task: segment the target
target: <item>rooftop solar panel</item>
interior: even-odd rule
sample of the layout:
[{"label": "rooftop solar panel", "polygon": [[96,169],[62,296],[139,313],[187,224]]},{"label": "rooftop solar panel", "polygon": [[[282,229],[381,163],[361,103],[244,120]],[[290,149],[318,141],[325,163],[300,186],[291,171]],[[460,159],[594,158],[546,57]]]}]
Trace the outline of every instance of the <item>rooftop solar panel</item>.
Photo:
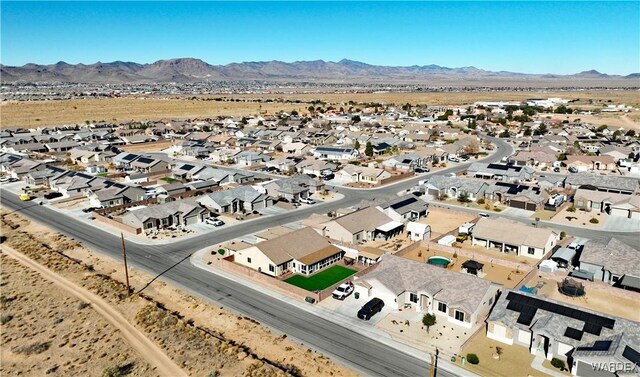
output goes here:
[{"label": "rooftop solar panel", "polygon": [[602,326],[595,324],[587,322],[585,322],[585,324],[583,328],[583,331],[594,335],[599,335],[601,334]]},{"label": "rooftop solar panel", "polygon": [[146,164],[148,164],[154,161],[154,160],[150,158],[141,157],[136,161]]},{"label": "rooftop solar panel", "polygon": [[640,352],[639,352],[627,345],[624,350],[622,354],[623,358],[624,357],[636,365],[640,365]]},{"label": "rooftop solar panel", "polygon": [[610,349],[612,342],[613,341],[596,341],[593,346],[592,349],[596,351],[607,351]]},{"label": "rooftop solar panel", "polygon": [[567,327],[566,332],[565,330],[564,336],[575,340],[581,340],[583,335],[583,332],[579,330],[569,327]]},{"label": "rooftop solar panel", "polygon": [[391,205],[390,207],[393,209],[397,209],[413,203],[417,202],[417,200],[415,197],[411,197]]},{"label": "rooftop solar panel", "polygon": [[138,156],[134,154],[129,154],[125,156],[121,159],[129,161],[132,160]]}]

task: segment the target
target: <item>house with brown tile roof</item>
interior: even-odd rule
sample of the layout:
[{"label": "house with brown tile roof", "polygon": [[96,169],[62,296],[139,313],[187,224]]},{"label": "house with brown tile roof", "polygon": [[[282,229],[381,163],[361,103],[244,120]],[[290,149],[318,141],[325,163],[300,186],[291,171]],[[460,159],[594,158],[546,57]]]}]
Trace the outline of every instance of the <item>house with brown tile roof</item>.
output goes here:
[{"label": "house with brown tile roof", "polygon": [[259,243],[255,245],[232,254],[234,258],[234,262],[275,277],[288,272],[298,273],[308,275],[333,264],[341,260],[344,255],[344,251],[333,245],[324,237],[311,228],[305,227]]}]

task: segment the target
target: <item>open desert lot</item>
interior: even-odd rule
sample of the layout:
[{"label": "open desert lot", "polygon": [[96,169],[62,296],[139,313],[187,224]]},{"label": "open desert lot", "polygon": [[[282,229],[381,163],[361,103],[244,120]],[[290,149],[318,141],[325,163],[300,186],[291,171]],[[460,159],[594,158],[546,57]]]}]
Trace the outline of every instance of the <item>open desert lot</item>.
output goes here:
[{"label": "open desert lot", "polygon": [[[115,261],[92,252],[71,239],[25,219],[17,214],[1,210],[2,233],[6,238],[2,246],[1,356],[2,360],[1,374],[44,375],[50,370],[50,375],[99,375],[108,368],[119,368],[119,375],[180,375],[157,369],[159,355],[165,354],[170,364],[178,367],[188,376],[255,376],[276,377],[294,375],[330,375],[351,376],[355,373],[279,334],[275,334],[250,318],[239,316],[224,309],[195,298],[136,269],[129,270],[133,290],[145,287],[144,292],[127,297],[122,266]],[[75,290],[64,290],[44,277],[6,254],[18,254],[75,286]],[[119,327],[124,325],[161,351],[149,354],[123,330],[116,329],[112,323],[113,316],[120,317]],[[96,300],[80,300],[74,295],[81,290],[88,291]],[[114,315],[104,315],[104,305]]]},{"label": "open desert lot", "polygon": [[[204,118],[221,115],[242,116],[262,112],[273,113],[279,111],[304,111],[312,101],[317,100],[339,106],[343,105],[348,106],[349,100],[356,103],[413,104],[442,105],[458,105],[471,104],[477,101],[518,101],[530,98],[540,98],[557,97],[580,100],[575,106],[586,106],[587,100],[591,99],[598,104],[625,104],[635,106],[640,105],[639,91],[627,90],[595,91],[584,91],[517,91],[463,92],[367,93],[321,93],[221,95],[200,96],[196,99],[181,97],[174,97],[169,99],[153,98],[128,98],[67,100],[20,102],[3,102],[0,106],[0,127],[35,127],[45,125],[70,124],[80,124],[90,121],[122,122],[131,120]],[[247,102],[201,100],[220,97],[247,100]],[[271,99],[275,102],[254,102],[260,99]],[[297,103],[276,102],[279,100],[301,101]],[[630,119],[637,123],[638,118]],[[595,124],[612,124],[605,122]]]}]

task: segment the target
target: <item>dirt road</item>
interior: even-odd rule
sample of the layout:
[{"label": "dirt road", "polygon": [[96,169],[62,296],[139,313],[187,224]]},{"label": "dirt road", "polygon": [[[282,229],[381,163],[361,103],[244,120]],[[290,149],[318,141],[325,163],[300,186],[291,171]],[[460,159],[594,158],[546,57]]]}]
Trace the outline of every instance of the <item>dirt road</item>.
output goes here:
[{"label": "dirt road", "polygon": [[15,259],[22,264],[36,271],[46,279],[52,282],[88,304],[108,322],[120,331],[122,335],[132,348],[138,351],[140,355],[152,365],[156,367],[156,371],[159,375],[171,377],[176,376],[187,376],[187,374],[180,368],[158,347],[140,331],[131,324],[118,312],[105,301],[98,296],[60,276],[9,247],[3,246],[1,250],[7,255]]}]

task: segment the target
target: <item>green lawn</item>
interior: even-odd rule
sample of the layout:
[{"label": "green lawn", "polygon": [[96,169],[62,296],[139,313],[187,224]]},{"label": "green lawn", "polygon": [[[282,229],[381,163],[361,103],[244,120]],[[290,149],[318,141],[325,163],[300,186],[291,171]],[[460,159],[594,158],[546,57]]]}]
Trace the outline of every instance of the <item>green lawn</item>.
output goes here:
[{"label": "green lawn", "polygon": [[164,178],[160,178],[160,179],[165,181],[169,183],[172,183],[177,182],[177,179],[176,179],[169,177],[162,177]]},{"label": "green lawn", "polygon": [[305,277],[301,275],[296,275],[284,280],[288,283],[299,287],[309,291],[323,290],[340,281],[356,273],[358,271],[340,266],[332,266],[310,277]]}]

